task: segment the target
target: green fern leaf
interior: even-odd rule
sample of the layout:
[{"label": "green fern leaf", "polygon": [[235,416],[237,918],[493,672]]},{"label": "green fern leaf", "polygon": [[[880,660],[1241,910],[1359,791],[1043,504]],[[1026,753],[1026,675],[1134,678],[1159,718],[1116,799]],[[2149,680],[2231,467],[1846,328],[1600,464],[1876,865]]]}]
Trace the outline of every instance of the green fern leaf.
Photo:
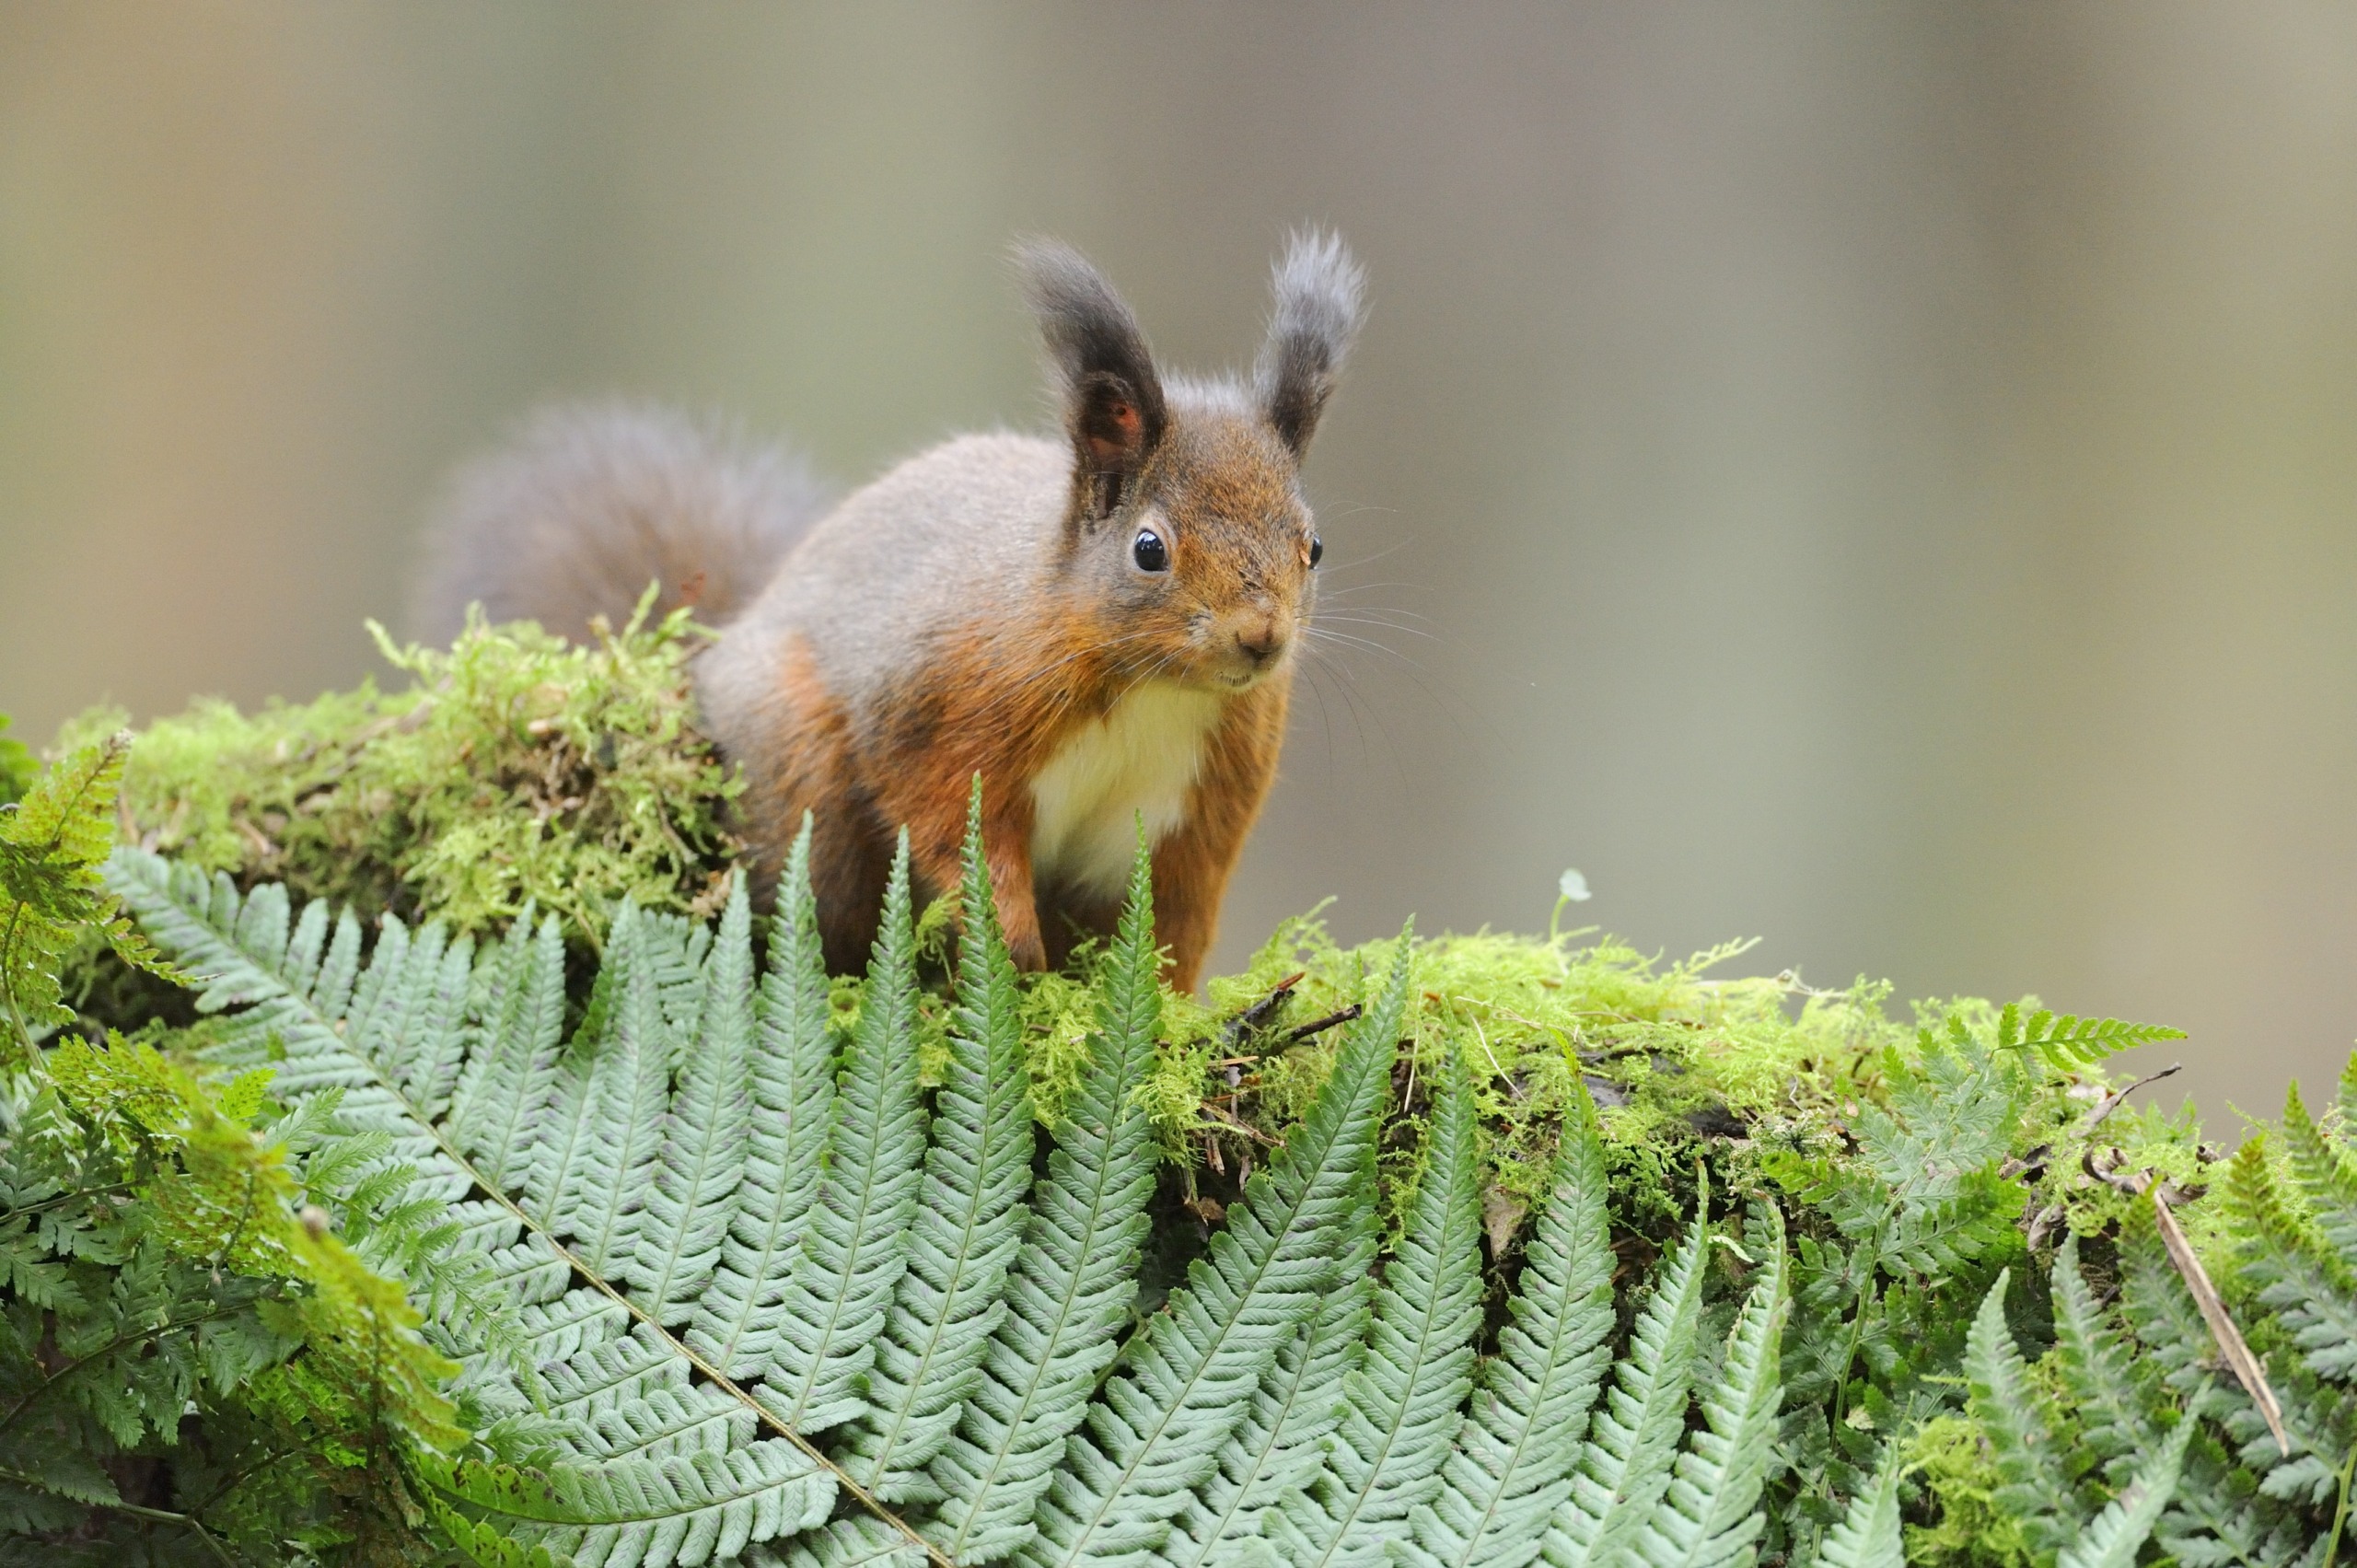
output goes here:
[{"label": "green fern leaf", "polygon": [[1763,1276],[1753,1287],[1733,1330],[1719,1378],[1701,1399],[1702,1426],[1690,1433],[1669,1485],[1636,1542],[1634,1555],[1652,1568],[1720,1568],[1725,1564],[1749,1565],[1765,1516],[1757,1507],[1775,1436],[1782,1389],[1779,1353],[1788,1307],[1785,1245],[1781,1214],[1771,1204],[1765,1207]]},{"label": "green fern leaf", "polygon": [[935,1098],[923,1192],[910,1237],[909,1259],[867,1381],[868,1412],[839,1441],[838,1457],[847,1469],[884,1501],[940,1500],[924,1469],[947,1443],[981,1376],[981,1364],[1006,1308],[1002,1299],[1011,1261],[1022,1237],[1036,1134],[1028,1093],[1015,969],[1001,932],[981,835],[981,785],[976,777],[963,853],[960,947],[946,1069]]},{"label": "green fern leaf", "polygon": [[[2357,1376],[2357,1283],[2306,1214],[2300,1213],[2279,1187],[2262,1138],[2253,1137],[2230,1164],[2225,1195],[2243,1224],[2246,1238],[2246,1269],[2262,1304],[2274,1309],[2300,1350],[2302,1362],[2317,1377],[2345,1383]],[[2297,1123],[2287,1114],[2287,1131]]]},{"label": "green fern leaf", "polygon": [[[2184,1031],[2164,1026],[2146,1025],[2107,1018],[2084,1018],[2041,1010],[2020,1021],[2018,1035],[2002,1043],[2041,1052],[2054,1066],[2067,1071],[2092,1065],[2120,1051],[2153,1042],[2185,1038]],[[2006,1015],[2018,1017],[2017,1005],[2008,1005]]]},{"label": "green fern leaf", "polygon": [[545,1103],[555,1078],[564,1011],[563,947],[555,915],[535,922],[529,907],[512,925],[503,943],[476,969],[482,993],[477,1006],[477,1049],[454,1097],[450,1120],[455,1139],[479,1169],[505,1189],[522,1187],[528,1172],[529,1122]]},{"label": "green fern leaf", "polygon": [[1567,1497],[1558,1509],[1544,1545],[1544,1556],[1552,1568],[1613,1568],[1635,1540],[1669,1481],[1689,1400],[1689,1380],[1709,1244],[1706,1193],[1698,1194],[1696,1214],[1686,1238],[1656,1275],[1653,1296],[1634,1325],[1629,1352],[1616,1370],[1614,1386],[1592,1421]]},{"label": "green fern leaf", "polygon": [[1270,1541],[1296,1568],[1346,1563],[1361,1568],[1384,1561],[1387,1539],[1400,1537],[1410,1513],[1434,1494],[1472,1377],[1473,1338],[1480,1324],[1480,1168],[1469,1092],[1458,1069],[1439,1074],[1429,1128],[1430,1152],[1398,1246],[1376,1295],[1365,1359],[1344,1381],[1344,1415],[1329,1445],[1324,1474],[1270,1515]]},{"label": "green fern leaf", "polygon": [[874,1519],[859,1516],[836,1521],[823,1529],[797,1539],[785,1551],[759,1547],[745,1558],[747,1568],[922,1568],[927,1561],[926,1552],[911,1544],[905,1536]]},{"label": "green fern leaf", "polygon": [[856,1033],[838,1093],[825,1174],[818,1200],[807,1215],[801,1250],[778,1312],[760,1400],[788,1427],[807,1434],[853,1419],[868,1409],[859,1388],[876,1357],[876,1342],[908,1260],[909,1227],[919,1198],[926,1126],[919,1094],[908,841],[901,833]]},{"label": "green fern leaf", "polygon": [[1123,915],[1098,981],[1097,1012],[1086,1069],[1056,1134],[1006,1295],[1009,1309],[994,1334],[958,1434],[933,1465],[933,1480],[943,1495],[931,1533],[958,1561],[990,1561],[1009,1553],[1031,1538],[1033,1510],[1117,1343],[1114,1333],[1129,1318],[1156,1161],[1150,1122],[1136,1096],[1150,1069],[1161,1017],[1160,958],[1154,942],[1149,846],[1141,833]]},{"label": "green fern leaf", "polygon": [[1430,1504],[1415,1510],[1413,1543],[1401,1542],[1401,1558],[1422,1568],[1520,1568],[1537,1556],[1554,1511],[1564,1500],[1608,1353],[1607,1341],[1615,1324],[1604,1155],[1593,1105],[1580,1089],[1566,1121],[1549,1202],[1533,1234],[1496,1356],[1483,1365],[1469,1417],[1444,1469],[1444,1486]]},{"label": "green fern leaf", "polygon": [[359,1044],[405,1103],[429,1121],[447,1110],[451,1091],[460,1073],[468,1041],[466,1020],[475,947],[470,935],[452,941],[438,922],[408,934],[412,950],[399,980],[377,994],[376,1005],[358,1015]]},{"label": "green fern leaf", "polygon": [[1409,983],[1412,946],[1403,935],[1399,958],[1377,1002],[1350,1028],[1328,1081],[1271,1167],[1256,1175],[1205,1257],[1190,1268],[1188,1284],[1131,1344],[1125,1371],[1108,1384],[1086,1427],[1069,1438],[1063,1466],[1037,1511],[1038,1532],[1019,1558],[1034,1564],[1136,1563],[1159,1548],[1191,1492],[1216,1469],[1221,1450],[1246,1414],[1251,1392],[1332,1283],[1341,1216],[1372,1202],[1376,1120],[1386,1096]]},{"label": "green fern leaf", "polygon": [[2138,1470],[2128,1487],[2079,1531],[2075,1539],[2061,1551],[2056,1568],[2134,1568],[2138,1555],[2174,1493],[2194,1422],[2182,1421],[2147,1463]]},{"label": "green fern leaf", "polygon": [[744,1170],[751,1110],[747,1057],[755,1031],[749,904],[740,873],[708,954],[696,1027],[682,1033],[691,1040],[662,1128],[653,1178],[635,1222],[635,1248],[630,1273],[633,1297],[656,1321],[669,1325],[685,1321],[711,1282],[735,1213],[734,1199]]},{"label": "green fern leaf", "polygon": [[442,1494],[424,1485],[412,1489],[423,1501],[424,1511],[447,1541],[457,1550],[464,1560],[482,1568],[571,1568],[570,1559],[552,1552],[545,1544],[521,1541],[505,1534],[490,1522],[469,1517]]},{"label": "green fern leaf", "polygon": [[1885,1054],[1886,1073],[1891,1085],[1889,1108],[1864,1106],[1854,1124],[1865,1164],[1880,1179],[1890,1195],[1906,1203],[1923,1203],[1954,1198],[1969,1175],[1991,1168],[2011,1151],[2012,1135],[2019,1114],[2019,1086],[2004,1059],[1994,1055],[1959,1027],[1945,1040],[1926,1029],[1921,1036],[1921,1061],[1910,1064],[1894,1051]]},{"label": "green fern leaf", "polygon": [[86,933],[94,933],[132,966],[165,972],[146,941],[130,930],[101,875],[115,838],[114,806],[131,744],[127,731],[72,753],[33,781],[20,800],[16,797],[17,767],[1,756],[11,789],[0,810],[0,1011],[11,1028],[0,1048],[12,1057],[74,1017],[62,1004],[58,975],[66,954]]},{"label": "green fern leaf", "polygon": [[1955,1273],[2015,1237],[2014,1215],[2020,1206],[2019,1189],[1989,1168],[1963,1172],[1955,1179],[1955,1191],[1947,1194],[1902,1202],[1875,1239],[1877,1261],[1929,1278]]},{"label": "green fern leaf", "polygon": [[1333,1285],[1255,1389],[1248,1412],[1222,1451],[1217,1470],[1198,1486],[1165,1543],[1159,1560],[1172,1568],[1196,1568],[1206,1562],[1227,1562],[1259,1545],[1263,1516],[1271,1506],[1314,1483],[1326,1461],[1327,1446],[1343,1416],[1345,1378],[1364,1362],[1373,1301],[1379,1214],[1371,1204],[1347,1217]]},{"label": "green fern leaf", "polygon": [[528,1206],[552,1234],[571,1237],[574,1254],[594,1274],[627,1280],[635,1250],[643,1203],[660,1154],[673,1045],[658,987],[658,972],[648,931],[634,902],[626,899],[614,918],[599,977],[604,1006],[596,1010],[602,1027],[575,1041],[559,1080],[558,1137],[543,1142],[544,1156],[533,1172]]},{"label": "green fern leaf", "polygon": [[[596,1288],[566,1289],[577,1258],[557,1250],[529,1194],[498,1221],[472,1217],[504,1205],[460,1204],[470,1217],[454,1227],[522,1305],[511,1318],[550,1359],[538,1371],[537,1421],[575,1456],[529,1485],[494,1486],[471,1469],[431,1481],[505,1532],[597,1561],[701,1562],[819,1523],[831,1510],[836,1482],[804,1450],[780,1439],[757,1439],[752,1408],[734,1390],[692,1383],[686,1353],[649,1318],[617,1339],[630,1314]],[[415,1170],[409,1190],[450,1195],[499,1184],[467,1165],[449,1128],[436,1126],[411,1098],[446,1081],[452,999],[469,993],[435,927],[415,937],[389,919],[366,969],[358,970],[357,926],[343,919],[330,940],[325,912],[315,906],[291,927],[283,892],[263,889],[242,901],[231,887],[133,852],[120,852],[110,874],[152,933],[213,975],[202,1005],[228,1012],[220,1028],[226,1057],[272,1061],[308,1094],[342,1089],[339,1115]],[[629,970],[635,919],[622,918],[610,945],[620,949],[575,1056],[635,1034],[651,1048],[613,1051],[627,1074],[568,1062],[576,1087],[622,1096],[641,1074],[653,1082],[668,1057],[661,970],[703,949],[653,932],[680,956]],[[487,1347],[470,1348],[464,1381],[487,1410],[521,1417],[537,1407],[502,1376]],[[532,1124],[533,1137],[551,1141],[597,1124],[600,1096],[580,1093],[573,1115]],[[592,1218],[644,1213],[579,1202],[600,1190],[590,1181],[550,1185]],[[515,1060],[516,1042],[478,1037],[478,1050]],[[472,1030],[498,1028],[480,1011],[494,992],[478,988]],[[532,1148],[526,1165],[544,1177],[552,1163]]]},{"label": "green fern leaf", "polygon": [[775,1315],[798,1253],[800,1229],[818,1192],[836,1094],[829,994],[809,873],[811,824],[807,815],[780,879],[766,970],[755,1009],[755,1030],[749,1071],[752,1105],[744,1161],[727,1237],[685,1338],[687,1344],[734,1377],[751,1377],[767,1363],[773,1342]]},{"label": "green fern leaf", "polygon": [[1888,1443],[1867,1487],[1853,1497],[1842,1518],[1828,1532],[1814,1561],[1814,1568],[1906,1568],[1900,1515],[1902,1466],[1899,1444]]},{"label": "green fern leaf", "polygon": [[2078,1428],[2078,1445],[2104,1469],[2114,1485],[2125,1484],[2134,1458],[2150,1451],[2158,1435],[2145,1410],[2146,1401],[2131,1373],[2131,1347],[2107,1324],[2079,1269],[2078,1237],[2069,1237],[2057,1256],[2050,1277],[2057,1339],[2053,1353]]},{"label": "green fern leaf", "polygon": [[2085,1519],[2064,1472],[2065,1455],[2048,1418],[2045,1400],[2033,1389],[2028,1371],[2005,1321],[2003,1304],[2010,1271],[2001,1272],[1978,1312],[1968,1338],[1965,1366],[1969,1384],[1971,1411],[1991,1446],[2003,1484],[1995,1493],[1998,1504],[2021,1524],[2034,1549],[2050,1551],[2074,1537]]},{"label": "green fern leaf", "polygon": [[533,1469],[444,1461],[429,1455],[417,1461],[435,1488],[459,1500],[510,1536],[586,1562],[628,1562],[645,1568],[727,1561],[750,1543],[791,1535],[826,1520],[834,1493],[797,1449],[779,1439],[741,1447]]},{"label": "green fern leaf", "polygon": [[[2165,1383],[2186,1399],[2189,1425],[2197,1425],[2170,1510],[2155,1528],[2156,1539],[2187,1568],[2290,1568],[2310,1559],[2314,1526],[2275,1497],[2254,1495],[2250,1475],[2195,1416],[2225,1421],[2264,1433],[2263,1422],[2239,1386],[2215,1376],[2210,1331],[2194,1301],[2167,1259],[2149,1216],[2132,1219],[2121,1239],[2121,1309],[2136,1341],[2140,1356],[2156,1368]],[[2247,1451],[2263,1472],[2280,1458],[2271,1438],[2263,1438]]]},{"label": "green fern leaf", "polygon": [[2328,1137],[2307,1112],[2295,1083],[2287,1089],[2286,1107],[2280,1132],[2292,1179],[2303,1198],[2308,1214],[2328,1246],[2343,1279],[2357,1281],[2357,1160],[2340,1141]]}]

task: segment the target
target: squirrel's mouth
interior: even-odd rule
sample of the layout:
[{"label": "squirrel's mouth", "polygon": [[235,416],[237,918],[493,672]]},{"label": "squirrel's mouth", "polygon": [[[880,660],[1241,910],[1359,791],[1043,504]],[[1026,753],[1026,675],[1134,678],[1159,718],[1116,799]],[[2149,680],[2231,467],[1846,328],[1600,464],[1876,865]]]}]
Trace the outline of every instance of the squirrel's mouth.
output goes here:
[{"label": "squirrel's mouth", "polygon": [[1280,650],[1271,656],[1239,664],[1230,664],[1220,669],[1213,678],[1213,684],[1229,693],[1239,693],[1252,690],[1280,673],[1289,663],[1288,650]]}]

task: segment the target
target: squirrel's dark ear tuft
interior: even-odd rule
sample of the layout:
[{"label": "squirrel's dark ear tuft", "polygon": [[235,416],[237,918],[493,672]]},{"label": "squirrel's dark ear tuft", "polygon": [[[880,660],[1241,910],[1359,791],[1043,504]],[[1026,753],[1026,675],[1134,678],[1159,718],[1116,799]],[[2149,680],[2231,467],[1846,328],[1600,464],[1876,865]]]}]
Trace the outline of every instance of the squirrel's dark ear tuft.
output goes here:
[{"label": "squirrel's dark ear tuft", "polygon": [[1293,235],[1272,274],[1273,316],[1256,366],[1256,390],[1264,416],[1297,459],[1305,450],[1364,317],[1365,275],[1338,236],[1304,229]]},{"label": "squirrel's dark ear tuft", "polygon": [[1162,438],[1167,424],[1166,403],[1158,374],[1135,318],[1100,272],[1071,247],[1053,240],[1032,240],[1016,247],[1016,261],[1057,373],[1084,488],[1095,516],[1107,515],[1119,502],[1125,481],[1140,469]]}]

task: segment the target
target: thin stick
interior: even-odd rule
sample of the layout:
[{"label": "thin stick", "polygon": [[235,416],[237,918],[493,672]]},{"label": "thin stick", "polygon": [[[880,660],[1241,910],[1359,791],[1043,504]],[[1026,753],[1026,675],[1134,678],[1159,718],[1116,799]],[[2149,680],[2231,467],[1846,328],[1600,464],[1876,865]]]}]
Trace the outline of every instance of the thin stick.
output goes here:
[{"label": "thin stick", "polygon": [[2161,1235],[2169,1258],[2194,1297],[2231,1371],[2259,1409],[2283,1456],[2289,1454],[2288,1437],[2283,1427],[2280,1404],[2258,1362],[2238,1330],[2162,1193],[2160,1182],[2154,1181],[2149,1190]]},{"label": "thin stick", "polygon": [[2139,1088],[2173,1075],[2182,1070],[2182,1063],[2174,1063],[2153,1074],[2138,1078],[2104,1098],[2089,1114],[2081,1130],[2082,1136],[2091,1133],[2106,1121],[2130,1095]]}]

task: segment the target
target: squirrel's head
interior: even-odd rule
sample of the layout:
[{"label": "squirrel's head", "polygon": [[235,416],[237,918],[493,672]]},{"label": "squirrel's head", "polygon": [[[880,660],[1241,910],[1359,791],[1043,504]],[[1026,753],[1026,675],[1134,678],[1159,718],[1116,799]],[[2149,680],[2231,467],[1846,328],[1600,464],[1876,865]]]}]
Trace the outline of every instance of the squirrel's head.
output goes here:
[{"label": "squirrel's head", "polygon": [[1250,383],[1167,380],[1157,368],[1133,315],[1100,273],[1073,249],[1050,241],[1023,246],[1017,258],[1054,366],[1074,461],[1064,528],[1064,574],[1082,608],[1097,618],[1117,668],[1134,676],[1240,691],[1287,668],[1311,612],[1321,544],[1299,485],[1299,466],[1363,314],[1364,274],[1337,238],[1306,232],[1295,236],[1274,270],[1272,319]]}]

